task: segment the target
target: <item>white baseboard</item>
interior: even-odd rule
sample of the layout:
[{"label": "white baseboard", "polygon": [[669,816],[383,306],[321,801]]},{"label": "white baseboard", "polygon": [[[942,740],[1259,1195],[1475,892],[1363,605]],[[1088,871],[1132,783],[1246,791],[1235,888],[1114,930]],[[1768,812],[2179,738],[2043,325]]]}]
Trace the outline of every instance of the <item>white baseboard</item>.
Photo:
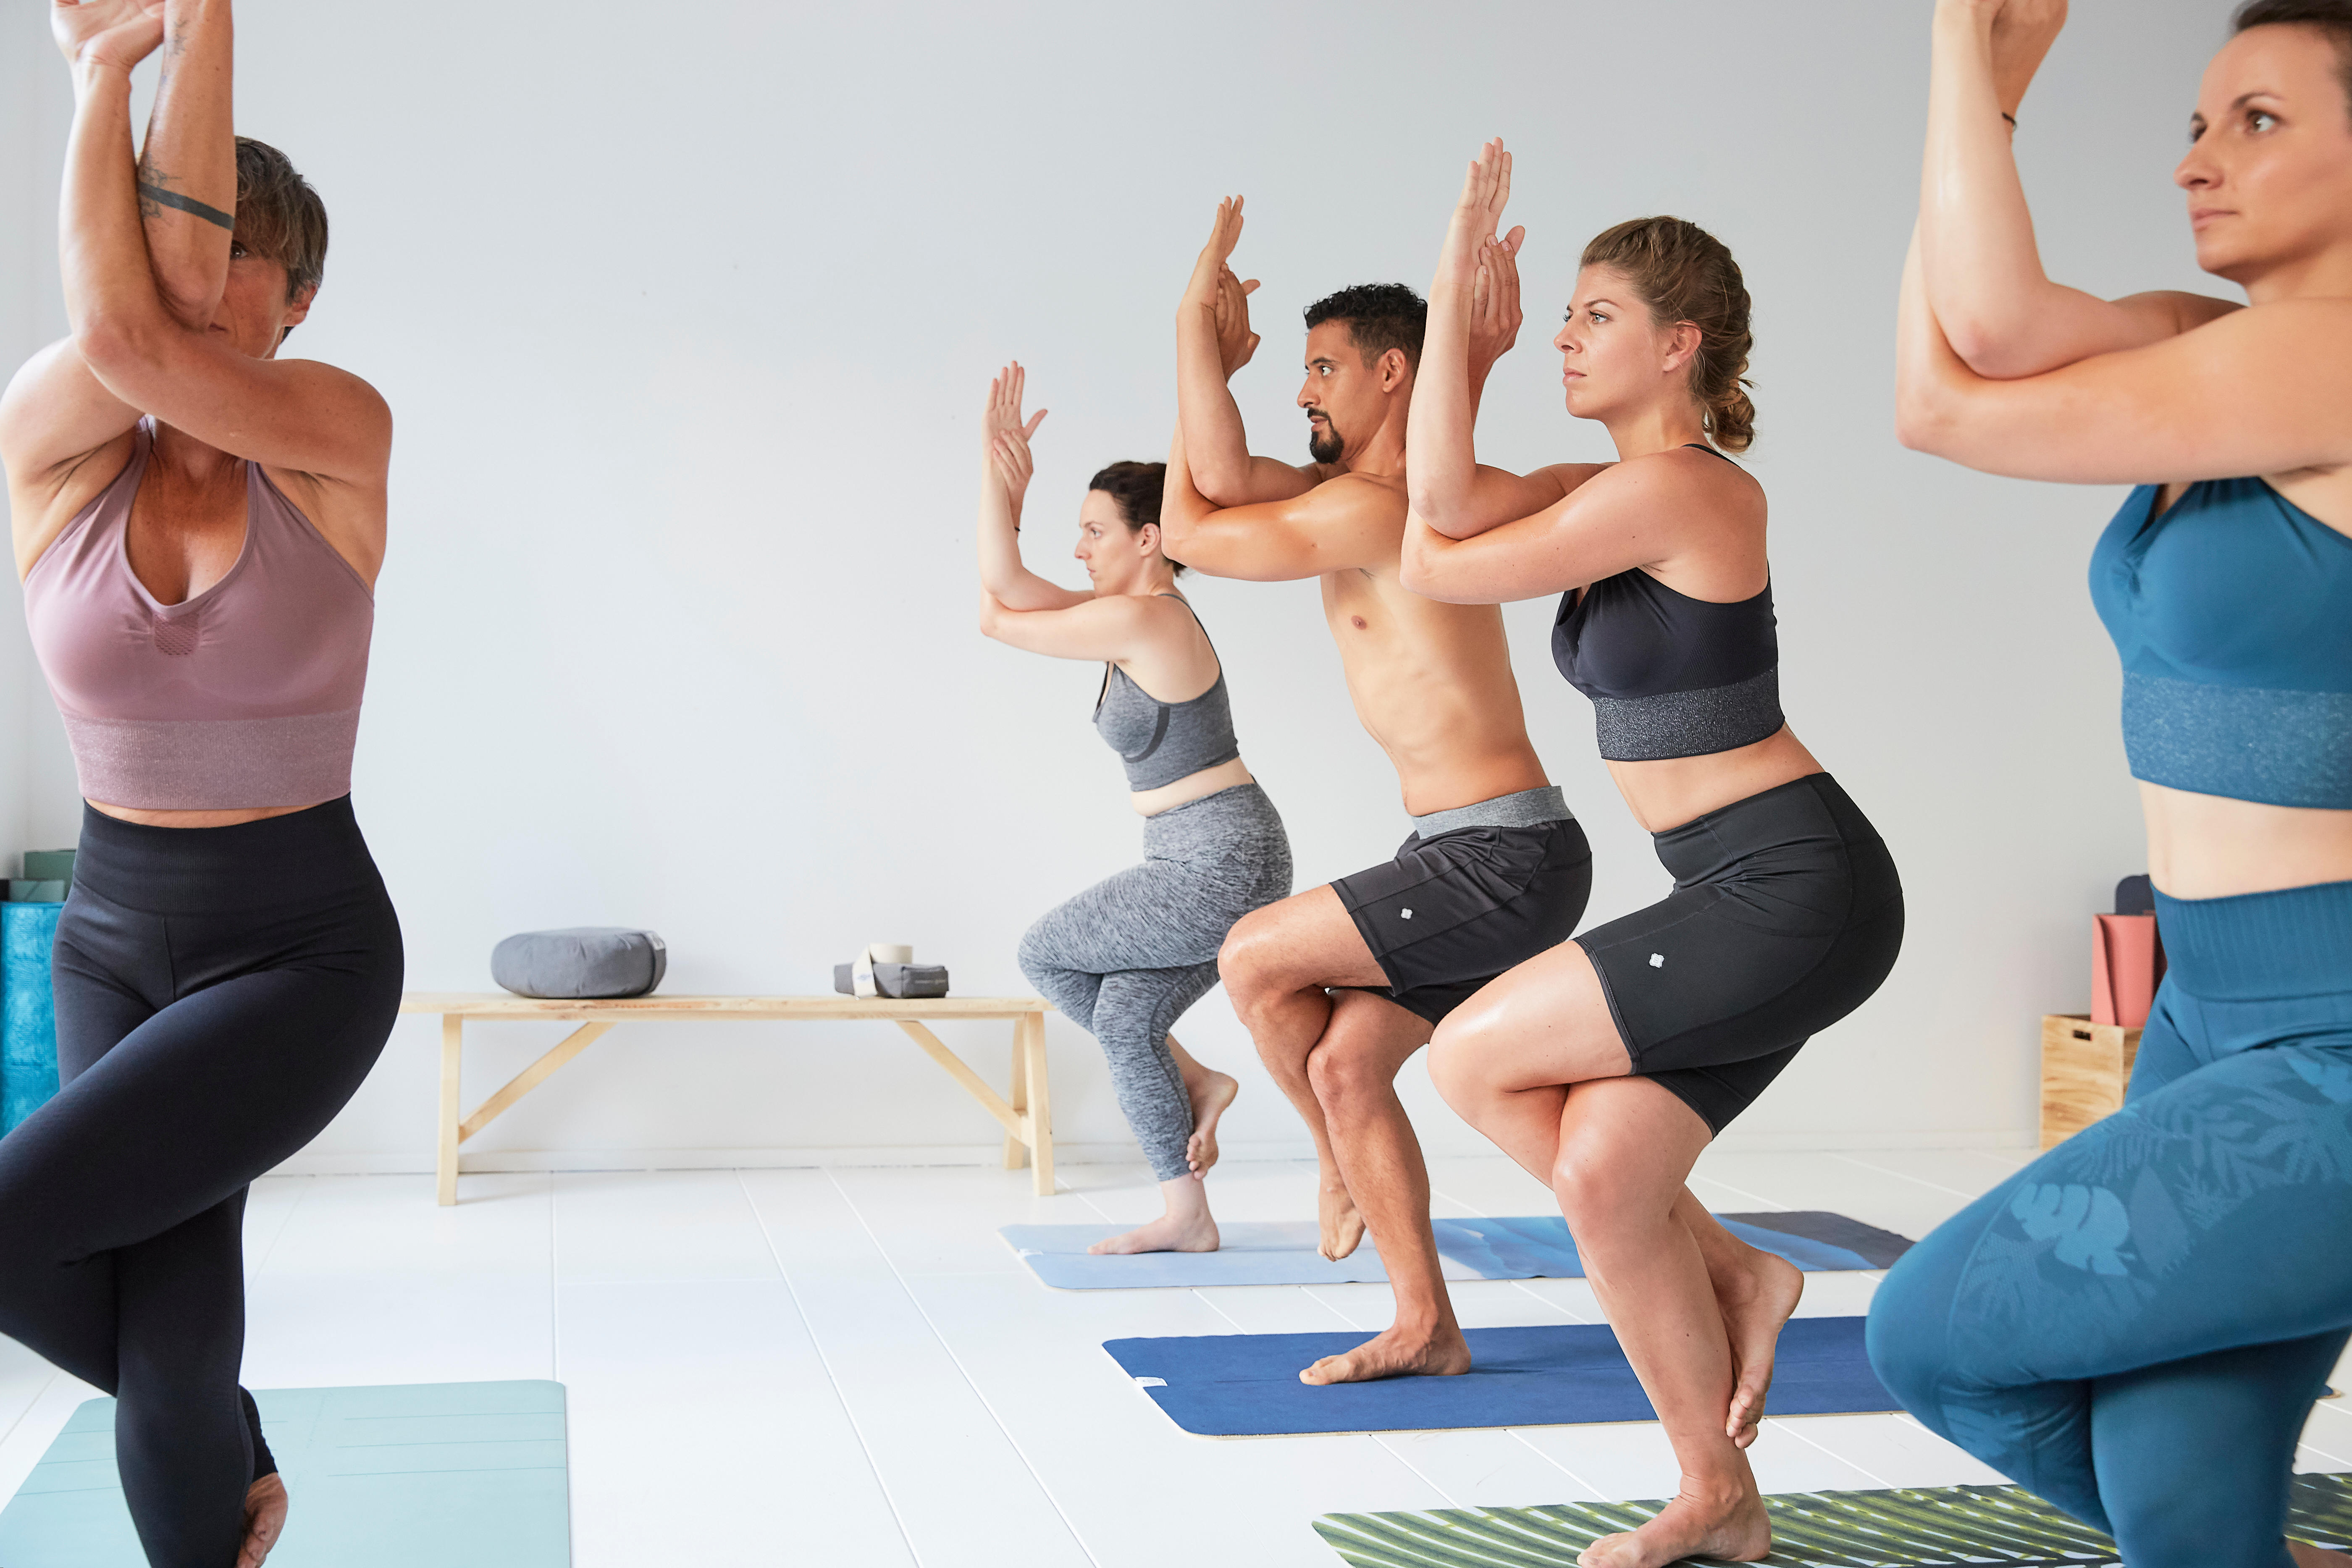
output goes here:
[{"label": "white baseboard", "polygon": [[[1003,1154],[1000,1143],[980,1145],[777,1148],[680,1148],[482,1151],[461,1155],[462,1172],[575,1172],[749,1168],[999,1166]],[[1727,1134],[1717,1145],[1727,1152],[1847,1152],[1912,1149],[2032,1149],[2037,1142],[2031,1133],[2002,1131]],[[382,1175],[432,1174],[435,1155],[425,1149],[371,1152],[299,1152],[269,1174],[277,1176]],[[1066,1142],[1055,1145],[1056,1165],[1140,1164],[1139,1151],[1130,1143]],[[1223,1155],[1235,1161],[1307,1160],[1314,1156],[1311,1143],[1303,1139],[1223,1143]],[[1461,1154],[1441,1149],[1433,1157],[1459,1157]]]}]

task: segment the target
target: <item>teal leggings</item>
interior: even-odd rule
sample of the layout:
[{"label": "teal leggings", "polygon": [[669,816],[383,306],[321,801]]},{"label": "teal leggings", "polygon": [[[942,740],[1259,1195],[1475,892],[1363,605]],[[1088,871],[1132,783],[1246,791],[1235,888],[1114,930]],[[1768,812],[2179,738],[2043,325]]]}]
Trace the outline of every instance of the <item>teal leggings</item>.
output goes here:
[{"label": "teal leggings", "polygon": [[2300,1432],[2352,1330],[2352,882],[2226,898],[2158,903],[2169,969],[2143,1037],[2125,1108],[2053,1149],[1936,1230],[1891,1270],[1873,1299],[1868,1352],[1884,1382],[1923,1423],[2018,1482],[2115,1537],[2129,1568],[2288,1568],[2284,1535],[2289,1478]]}]

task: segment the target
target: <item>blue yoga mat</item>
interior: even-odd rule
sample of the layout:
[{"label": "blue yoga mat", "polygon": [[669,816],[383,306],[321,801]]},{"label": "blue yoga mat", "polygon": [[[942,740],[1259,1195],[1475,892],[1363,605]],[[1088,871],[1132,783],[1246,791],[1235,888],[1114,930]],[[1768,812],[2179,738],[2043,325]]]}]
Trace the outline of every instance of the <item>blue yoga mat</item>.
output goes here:
[{"label": "blue yoga mat", "polygon": [[0,1134],[11,1130],[58,1092],[58,1081],[50,957],[62,904],[54,903],[0,903]]},{"label": "blue yoga mat", "polygon": [[[1494,1427],[1653,1420],[1655,1415],[1607,1324],[1580,1324],[1466,1330],[1475,1366],[1464,1376],[1402,1378],[1314,1387],[1298,1382],[1298,1372],[1318,1358],[1351,1349],[1374,1336],[1362,1333],[1132,1338],[1108,1342],[1104,1348],[1182,1430],[1207,1437]],[[1888,1412],[1901,1408],[1872,1371],[1864,1351],[1864,1317],[1791,1318],[1780,1335],[1768,1410],[1774,1416]]]},{"label": "blue yoga mat", "polygon": [[[567,1568],[570,1563],[564,1389],[557,1382],[509,1382],[254,1391],[268,1437],[291,1499],[287,1530],[268,1561],[272,1568]],[[0,1563],[7,1568],[145,1568],[146,1562],[121,1497],[114,1458],[112,1399],[82,1404],[19,1492],[0,1513]]]},{"label": "blue yoga mat", "polygon": [[[1318,1253],[1318,1228],[1312,1221],[1227,1223],[1220,1226],[1221,1248],[1215,1252],[1093,1256],[1086,1248],[1130,1228],[1113,1225],[1016,1225],[1002,1228],[1001,1234],[1045,1284],[1066,1290],[1381,1282],[1389,1278],[1370,1236],[1351,1257],[1333,1263]],[[1556,1215],[1516,1218],[1441,1218],[1432,1221],[1444,1276],[1449,1280],[1582,1278],[1585,1272],[1563,1218]],[[1907,1239],[1824,1210],[1716,1215],[1729,1232],[1811,1272],[1885,1268],[1912,1245]]]}]

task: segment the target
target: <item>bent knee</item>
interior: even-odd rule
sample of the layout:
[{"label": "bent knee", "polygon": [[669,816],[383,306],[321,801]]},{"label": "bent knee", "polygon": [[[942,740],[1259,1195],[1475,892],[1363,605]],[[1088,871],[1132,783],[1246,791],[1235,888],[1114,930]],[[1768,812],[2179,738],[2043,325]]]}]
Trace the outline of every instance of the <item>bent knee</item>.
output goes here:
[{"label": "bent knee", "polygon": [[1500,1086],[1496,1081],[1491,1056],[1493,1035],[1482,1015],[1465,1007],[1457,1009],[1436,1025],[1430,1042],[1427,1061],[1432,1082],[1451,1108],[1466,1114],[1465,1107],[1480,1103]]},{"label": "bent knee", "polygon": [[1393,1077],[1387,1065],[1370,1053],[1350,1049],[1347,1044],[1327,1042],[1318,1046],[1307,1058],[1307,1079],[1319,1103],[1331,1113],[1341,1113],[1364,1103],[1368,1097],[1391,1092]]},{"label": "bent knee", "polygon": [[1948,1332],[1954,1302],[1931,1254],[1924,1254],[1925,1242],[1897,1260],[1874,1291],[1865,1323],[1865,1350],[1872,1367],[1885,1385],[1906,1408],[1925,1416],[1939,1403],[1939,1393],[1954,1368],[1951,1341]]}]

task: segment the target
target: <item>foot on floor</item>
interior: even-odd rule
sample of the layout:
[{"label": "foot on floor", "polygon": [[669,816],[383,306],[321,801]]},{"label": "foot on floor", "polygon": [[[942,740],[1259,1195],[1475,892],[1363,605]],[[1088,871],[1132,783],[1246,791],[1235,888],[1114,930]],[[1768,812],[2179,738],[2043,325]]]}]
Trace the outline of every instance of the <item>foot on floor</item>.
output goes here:
[{"label": "foot on floor", "polygon": [[1685,1489],[1654,1518],[1633,1531],[1609,1535],[1593,1542],[1577,1559],[1580,1568],[1663,1568],[1688,1558],[1705,1558],[1726,1562],[1753,1562],[1768,1554],[1771,1542],[1769,1518],[1751,1479],[1742,1492],[1700,1497],[1685,1480]]},{"label": "foot on floor", "polygon": [[1325,1185],[1318,1192],[1319,1254],[1328,1260],[1338,1261],[1353,1254],[1365,1234],[1365,1222],[1344,1186]]},{"label": "foot on floor", "polygon": [[1316,1385],[1410,1375],[1456,1375],[1469,1372],[1473,1358],[1459,1327],[1449,1324],[1436,1330],[1410,1330],[1394,1326],[1353,1350],[1319,1360],[1299,1374],[1302,1382]]},{"label": "foot on floor", "polygon": [[1800,1301],[1804,1283],[1802,1273],[1785,1259],[1751,1249],[1748,1267],[1735,1277],[1716,1281],[1717,1304],[1724,1321],[1736,1374],[1736,1384],[1727,1413],[1726,1431],[1738,1448],[1745,1448],[1755,1441],[1758,1422],[1764,1416],[1779,1334]]},{"label": "foot on floor", "polygon": [[274,1473],[253,1481],[245,1499],[246,1533],[241,1545],[236,1568],[259,1568],[281,1535],[289,1510],[289,1497],[280,1477]]},{"label": "foot on floor", "polygon": [[1202,1178],[1220,1158],[1215,1129],[1223,1111],[1233,1103],[1238,1092],[1238,1081],[1227,1074],[1202,1067],[1184,1077],[1184,1086],[1192,1111],[1193,1129],[1187,1145],[1187,1160],[1193,1176]]},{"label": "foot on floor", "polygon": [[1097,1255],[1118,1255],[1166,1251],[1203,1252],[1217,1250],[1221,1243],[1218,1229],[1213,1218],[1205,1212],[1194,1218],[1181,1218],[1167,1215],[1127,1233],[1091,1245],[1087,1251]]}]

